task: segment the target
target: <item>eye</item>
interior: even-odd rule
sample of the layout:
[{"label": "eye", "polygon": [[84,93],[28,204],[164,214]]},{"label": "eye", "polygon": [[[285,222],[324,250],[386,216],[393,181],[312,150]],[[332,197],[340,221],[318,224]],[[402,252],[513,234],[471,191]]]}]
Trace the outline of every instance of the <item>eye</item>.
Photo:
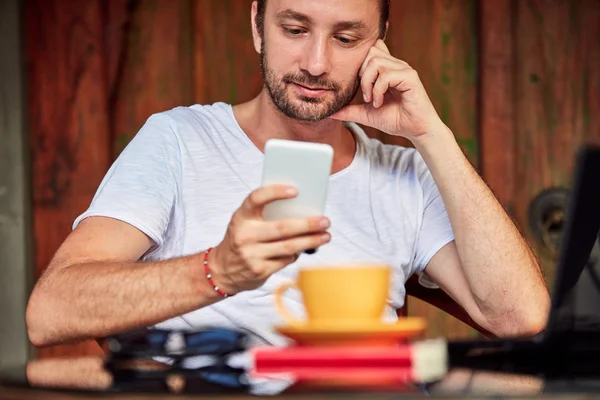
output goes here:
[{"label": "eye", "polygon": [[301,28],[291,27],[283,27],[284,31],[290,35],[292,36],[296,36],[300,35],[305,32],[305,30]]},{"label": "eye", "polygon": [[337,36],[335,37],[341,44],[346,45],[350,45],[358,41],[357,39],[351,38],[344,36]]}]

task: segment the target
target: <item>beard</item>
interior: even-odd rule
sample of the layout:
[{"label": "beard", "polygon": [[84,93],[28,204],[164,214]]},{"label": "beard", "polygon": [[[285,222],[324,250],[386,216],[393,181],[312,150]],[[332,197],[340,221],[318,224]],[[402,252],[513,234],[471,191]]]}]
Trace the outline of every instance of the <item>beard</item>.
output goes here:
[{"label": "beard", "polygon": [[[293,119],[308,122],[315,122],[320,121],[329,117],[352,102],[360,86],[360,79],[357,77],[354,82],[345,88],[341,88],[336,82],[326,80],[309,74],[305,72],[289,73],[280,78],[268,65],[264,40],[260,56],[260,62],[261,72],[268,92],[272,102],[286,116]],[[334,95],[334,99],[320,98],[316,98],[299,95],[299,100],[291,99],[286,90],[287,85],[293,83],[328,89]]]}]

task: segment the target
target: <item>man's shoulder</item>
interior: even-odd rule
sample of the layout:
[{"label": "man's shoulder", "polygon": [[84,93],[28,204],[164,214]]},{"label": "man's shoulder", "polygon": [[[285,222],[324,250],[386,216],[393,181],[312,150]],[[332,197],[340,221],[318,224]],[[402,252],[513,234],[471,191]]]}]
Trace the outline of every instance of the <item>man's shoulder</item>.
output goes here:
[{"label": "man's shoulder", "polygon": [[220,102],[209,104],[197,104],[185,106],[179,106],[166,110],[154,113],[150,115],[139,133],[144,134],[147,139],[150,136],[164,139],[170,137],[170,140],[175,140],[181,144],[205,143],[207,138],[213,138],[226,132],[236,132],[236,124],[231,105]]},{"label": "man's shoulder", "polygon": [[152,118],[161,118],[169,121],[169,123],[175,127],[184,127],[193,126],[220,121],[223,123],[231,123],[232,112],[231,105],[221,102],[217,102],[210,104],[195,104],[187,106],[178,106],[171,109],[153,114]]},{"label": "man's shoulder", "polygon": [[154,113],[149,116],[122,152],[142,152],[146,149],[160,147],[174,153],[179,152],[182,146],[195,146],[212,142],[208,138],[222,134],[225,129],[231,130],[232,125],[229,120],[228,105],[224,103],[216,103],[205,105],[178,106],[167,110]]}]

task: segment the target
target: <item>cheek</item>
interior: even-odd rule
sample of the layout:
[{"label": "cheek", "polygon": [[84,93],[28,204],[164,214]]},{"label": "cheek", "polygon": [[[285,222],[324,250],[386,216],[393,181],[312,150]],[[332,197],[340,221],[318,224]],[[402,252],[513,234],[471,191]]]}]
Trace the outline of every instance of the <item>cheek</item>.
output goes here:
[{"label": "cheek", "polygon": [[349,60],[347,56],[342,59],[335,61],[335,67],[332,72],[332,75],[335,76],[339,83],[343,83],[342,82],[346,85],[353,84],[358,77],[359,71],[362,65],[362,59],[358,60],[354,59]]},{"label": "cheek", "polygon": [[267,55],[268,59],[272,65],[293,65],[298,64],[300,57],[306,51],[302,47],[299,41],[294,42],[275,32],[271,32],[268,36],[265,36],[266,42]]},{"label": "cheek", "polygon": [[299,68],[299,56],[301,53],[295,49],[289,47],[277,46],[278,47],[272,46],[267,48],[266,58],[270,69],[276,71],[280,75],[292,72],[297,72]]}]

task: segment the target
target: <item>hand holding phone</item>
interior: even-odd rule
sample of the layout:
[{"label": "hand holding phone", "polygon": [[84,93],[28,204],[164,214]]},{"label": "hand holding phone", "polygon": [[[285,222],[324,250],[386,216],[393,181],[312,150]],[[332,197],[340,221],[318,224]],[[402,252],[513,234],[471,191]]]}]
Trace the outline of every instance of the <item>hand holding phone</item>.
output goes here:
[{"label": "hand holding phone", "polygon": [[299,252],[314,253],[315,249],[330,241],[331,237],[327,230],[330,222],[324,215],[328,186],[333,160],[333,149],[330,145],[273,139],[266,142],[262,182],[262,186],[251,193],[232,217],[223,240],[210,254],[209,259],[212,277],[225,292],[231,294],[260,287],[272,274],[297,260]]},{"label": "hand holding phone", "polygon": [[275,201],[266,205],[263,211],[263,219],[269,221],[287,218],[301,218],[324,215],[329,179],[331,172],[333,157],[333,150],[331,146],[326,144],[275,139],[268,140],[265,146],[262,186],[277,184],[289,185],[295,187],[298,191],[298,195],[294,198]]},{"label": "hand holding phone", "polygon": [[300,252],[319,247],[330,240],[330,235],[326,231],[329,226],[328,218],[319,216],[268,221],[263,221],[262,214],[265,206],[275,201],[295,198],[297,194],[296,189],[285,185],[269,185],[258,188],[250,194],[232,216],[222,242],[211,251],[209,257],[212,278],[222,290],[231,295],[260,287],[272,274],[296,261]]}]

